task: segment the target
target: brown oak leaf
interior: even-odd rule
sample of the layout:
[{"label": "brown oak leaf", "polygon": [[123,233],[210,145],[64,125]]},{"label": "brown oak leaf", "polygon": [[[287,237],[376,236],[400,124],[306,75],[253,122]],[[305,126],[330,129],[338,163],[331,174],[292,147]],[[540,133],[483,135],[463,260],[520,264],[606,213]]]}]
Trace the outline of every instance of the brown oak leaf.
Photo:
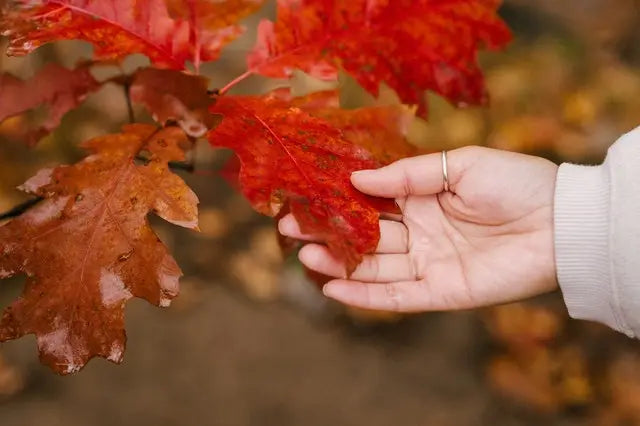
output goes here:
[{"label": "brown oak leaf", "polygon": [[209,108],[213,101],[208,92],[209,81],[206,77],[188,74],[179,71],[150,68],[144,68],[135,73],[130,90],[132,101],[144,105],[156,121],[162,124],[172,120],[177,122],[187,134],[193,137],[200,137],[219,122],[219,117],[209,112]]},{"label": "brown oak leaf", "polygon": [[[92,357],[99,356],[116,363],[122,362],[126,338],[124,328],[124,305],[131,297],[140,297],[158,306],[167,306],[178,293],[179,267],[149,225],[147,215],[152,212],[172,223],[188,228],[197,229],[197,197],[180,178],[169,170],[167,162],[183,160],[188,141],[186,135],[177,127],[162,129],[140,124],[126,126],[122,133],[96,138],[82,145],[92,153],[78,164],[42,171],[23,185],[21,189],[44,198],[42,202],[0,228],[0,279],[23,273],[28,277],[23,294],[5,310],[0,321],[0,341],[15,339],[27,334],[36,334],[41,361],[60,374],[68,374],[80,370]],[[136,164],[136,157],[142,149],[150,157],[145,164]]]}]

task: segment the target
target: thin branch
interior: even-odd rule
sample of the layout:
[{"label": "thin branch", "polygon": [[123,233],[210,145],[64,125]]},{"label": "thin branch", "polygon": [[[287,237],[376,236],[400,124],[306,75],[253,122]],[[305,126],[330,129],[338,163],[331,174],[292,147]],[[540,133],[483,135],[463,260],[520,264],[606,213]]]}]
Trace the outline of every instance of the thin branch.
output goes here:
[{"label": "thin branch", "polygon": [[189,162],[176,162],[172,161],[168,163],[168,165],[171,170],[180,170],[185,171],[190,173],[194,173],[195,171],[195,166],[193,163]]},{"label": "thin branch", "polygon": [[121,74],[113,77],[107,80],[106,82],[112,82],[120,85],[123,87],[128,113],[129,122],[132,124],[135,122],[135,117],[131,98],[130,94],[130,90],[132,83],[133,76],[126,73],[121,63],[117,65],[120,70]]},{"label": "thin branch", "polygon": [[[170,161],[167,166],[172,170],[176,170],[185,171],[191,173],[195,173],[195,166],[192,162],[188,162]],[[139,162],[142,164],[147,164],[150,160],[149,158],[139,155],[135,157],[135,161]]]},{"label": "thin branch", "polygon": [[35,197],[37,198],[30,199],[14,207],[8,211],[0,214],[0,221],[11,218],[16,217],[24,213],[30,208],[34,206],[40,202],[45,198],[42,197]]},{"label": "thin branch", "polygon": [[135,121],[135,116],[131,99],[130,92],[131,83],[128,81],[123,84],[123,88],[126,101],[129,121],[130,123],[134,123]]},{"label": "thin branch", "polygon": [[[42,197],[36,197],[17,205],[5,212],[0,213],[0,221],[1,221],[19,216],[45,199]],[[214,176],[215,172],[212,171],[196,170],[195,165],[193,161],[184,162],[176,161],[170,161],[167,166],[174,171],[184,171],[199,176]],[[149,161],[149,159],[143,156],[139,155],[135,157],[135,160],[145,163]],[[150,136],[148,140],[156,134],[159,129]],[[192,143],[196,142],[192,139]]]},{"label": "thin branch", "polygon": [[237,84],[252,75],[253,75],[253,70],[249,70],[237,77],[221,89],[220,89],[218,94],[223,95],[229,90]]},{"label": "thin branch", "polygon": [[[21,215],[31,208],[43,201],[44,197],[36,197],[17,205],[5,212],[0,213],[0,221],[16,217]],[[172,161],[168,163],[170,169],[184,171],[199,176],[215,176],[216,172],[201,171],[196,171],[194,163],[188,162],[178,162]],[[135,160],[143,161],[147,161],[148,159],[138,155]]]}]

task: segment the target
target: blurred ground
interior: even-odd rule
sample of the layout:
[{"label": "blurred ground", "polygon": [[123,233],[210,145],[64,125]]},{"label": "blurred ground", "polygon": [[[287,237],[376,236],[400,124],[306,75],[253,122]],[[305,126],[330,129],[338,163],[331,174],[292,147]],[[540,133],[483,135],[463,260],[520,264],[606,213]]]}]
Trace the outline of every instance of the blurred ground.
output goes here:
[{"label": "blurred ground", "polygon": [[[170,310],[159,310],[137,300],[127,308],[128,349],[122,367],[97,359],[74,377],[59,378],[38,363],[32,337],[0,345],[0,425],[57,425],[360,425],[640,425],[640,346],[604,328],[568,320],[558,294],[530,303],[471,313],[432,314],[406,317],[347,311],[324,300],[302,274],[295,262],[281,260],[271,222],[258,216],[214,173],[226,156],[202,147],[195,156],[200,175],[184,176],[202,199],[201,234],[185,232],[157,222],[156,227],[185,272],[181,296]],[[492,103],[490,108],[457,110],[433,96],[429,123],[415,122],[411,140],[431,150],[476,144],[544,155],[556,161],[598,162],[618,135],[640,124],[640,32],[639,0],[568,0],[563,2],[510,0],[502,10],[517,36],[508,52],[483,56]],[[122,94],[108,87],[66,118],[61,129],[31,152],[12,139],[11,122],[0,129],[0,212],[23,199],[13,188],[41,167],[78,159],[77,142],[115,128],[126,116]],[[31,74],[44,62],[60,57],[69,65],[82,54],[77,45],[63,43],[24,60],[0,58],[0,69]],[[230,59],[248,46],[240,42],[213,76],[215,86],[242,72],[242,58]],[[0,309],[20,292],[20,280],[4,280],[0,289]],[[345,105],[375,102],[347,82]],[[266,90],[267,82],[257,79],[239,90]]]}]

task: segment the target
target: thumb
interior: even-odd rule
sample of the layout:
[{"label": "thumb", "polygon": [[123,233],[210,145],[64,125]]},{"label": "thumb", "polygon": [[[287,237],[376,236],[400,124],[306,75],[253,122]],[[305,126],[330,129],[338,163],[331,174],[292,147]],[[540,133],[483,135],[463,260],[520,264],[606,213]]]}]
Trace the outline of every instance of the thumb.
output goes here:
[{"label": "thumb", "polygon": [[[379,169],[373,170],[365,170],[354,172],[351,176],[351,182],[358,190],[369,195],[388,198],[399,198],[411,195],[429,195],[444,191],[443,165],[441,152],[420,156],[402,159]],[[456,169],[452,160],[457,157],[456,151],[447,152],[447,162],[448,178],[450,185],[457,177],[453,173]]]}]

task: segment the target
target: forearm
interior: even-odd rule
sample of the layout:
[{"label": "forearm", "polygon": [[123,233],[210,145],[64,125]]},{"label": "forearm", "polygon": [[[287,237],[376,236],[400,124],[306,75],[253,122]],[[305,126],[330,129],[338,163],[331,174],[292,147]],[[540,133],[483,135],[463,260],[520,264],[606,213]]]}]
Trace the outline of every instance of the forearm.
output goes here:
[{"label": "forearm", "polygon": [[564,164],[559,168],[556,185],[555,204],[555,245],[558,280],[571,316],[575,318],[598,321],[630,336],[640,336],[640,128],[623,137],[610,148],[607,158],[602,165],[593,167]]}]

